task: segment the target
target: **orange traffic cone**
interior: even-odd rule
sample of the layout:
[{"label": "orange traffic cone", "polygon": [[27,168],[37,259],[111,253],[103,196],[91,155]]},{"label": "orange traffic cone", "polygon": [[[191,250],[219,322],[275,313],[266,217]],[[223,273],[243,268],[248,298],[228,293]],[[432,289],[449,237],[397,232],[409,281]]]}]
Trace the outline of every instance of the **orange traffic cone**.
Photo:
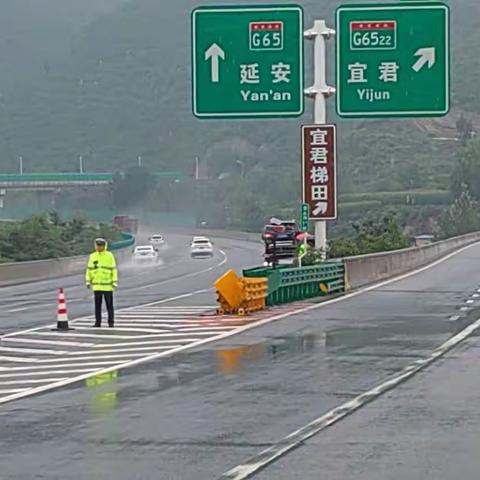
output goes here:
[{"label": "orange traffic cone", "polygon": [[60,287],[58,297],[57,323],[57,330],[73,330],[69,327],[68,314],[66,304],[64,289]]}]

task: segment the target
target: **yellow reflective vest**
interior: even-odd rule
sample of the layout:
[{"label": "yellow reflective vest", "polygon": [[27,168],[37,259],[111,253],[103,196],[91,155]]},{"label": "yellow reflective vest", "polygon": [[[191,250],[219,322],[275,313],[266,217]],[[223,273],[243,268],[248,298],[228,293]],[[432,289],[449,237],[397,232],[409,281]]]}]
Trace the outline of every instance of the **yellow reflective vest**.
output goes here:
[{"label": "yellow reflective vest", "polygon": [[112,291],[117,287],[118,275],[115,258],[111,252],[106,250],[102,252],[94,252],[90,255],[85,276],[86,284],[91,286],[94,291]]}]

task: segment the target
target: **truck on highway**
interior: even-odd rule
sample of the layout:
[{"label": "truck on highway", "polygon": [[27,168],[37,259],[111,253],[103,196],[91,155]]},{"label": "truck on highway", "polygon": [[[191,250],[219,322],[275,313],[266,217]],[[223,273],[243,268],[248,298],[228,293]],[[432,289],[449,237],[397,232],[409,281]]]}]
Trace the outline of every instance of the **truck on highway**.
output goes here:
[{"label": "truck on highway", "polygon": [[265,225],[262,234],[262,238],[265,248],[264,259],[267,264],[276,265],[281,261],[292,261],[296,255],[298,246],[305,241],[312,246],[314,245],[314,237],[307,232],[301,232],[295,220],[280,220],[272,217],[269,224]]},{"label": "truck on highway", "polygon": [[115,215],[113,218],[113,224],[118,227],[121,231],[136,234],[138,230],[138,222],[137,218],[127,215]]}]

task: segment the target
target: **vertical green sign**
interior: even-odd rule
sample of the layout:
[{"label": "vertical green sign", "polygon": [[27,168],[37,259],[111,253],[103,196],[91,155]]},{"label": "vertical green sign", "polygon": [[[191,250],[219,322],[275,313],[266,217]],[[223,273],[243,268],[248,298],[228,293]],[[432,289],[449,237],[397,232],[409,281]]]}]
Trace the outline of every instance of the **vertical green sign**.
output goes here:
[{"label": "vertical green sign", "polygon": [[192,58],[193,114],[199,118],[237,118],[290,117],[303,114],[303,9],[296,5],[268,5],[266,6],[243,6],[199,7],[192,12]]},{"label": "vertical green sign", "polygon": [[309,229],[309,223],[310,211],[309,204],[305,203],[303,203],[301,209],[301,225],[300,227],[302,232],[307,232]]},{"label": "vertical green sign", "polygon": [[446,4],[433,2],[408,2],[385,4],[344,5],[338,8],[336,14],[337,48],[337,111],[340,116],[356,118],[379,117],[441,116],[448,113],[450,101],[450,52],[449,9]]}]

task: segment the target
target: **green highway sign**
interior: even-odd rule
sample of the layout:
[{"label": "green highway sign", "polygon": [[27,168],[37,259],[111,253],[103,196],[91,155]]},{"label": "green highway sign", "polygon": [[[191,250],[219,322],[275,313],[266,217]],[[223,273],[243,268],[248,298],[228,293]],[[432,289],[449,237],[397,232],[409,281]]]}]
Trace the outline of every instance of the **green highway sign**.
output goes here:
[{"label": "green highway sign", "polygon": [[309,229],[309,223],[310,211],[309,204],[305,203],[303,203],[301,209],[301,224],[300,228],[302,232],[307,232]]},{"label": "green highway sign", "polygon": [[449,9],[447,5],[437,2],[414,2],[403,3],[347,5],[340,6],[336,11],[337,53],[337,112],[340,116],[353,118],[386,117],[441,116],[448,113],[450,102],[450,50]]},{"label": "green highway sign", "polygon": [[192,58],[193,114],[199,118],[236,118],[289,117],[300,116],[303,112],[303,10],[299,5],[281,5],[255,6],[219,6],[199,7],[192,12]]}]

